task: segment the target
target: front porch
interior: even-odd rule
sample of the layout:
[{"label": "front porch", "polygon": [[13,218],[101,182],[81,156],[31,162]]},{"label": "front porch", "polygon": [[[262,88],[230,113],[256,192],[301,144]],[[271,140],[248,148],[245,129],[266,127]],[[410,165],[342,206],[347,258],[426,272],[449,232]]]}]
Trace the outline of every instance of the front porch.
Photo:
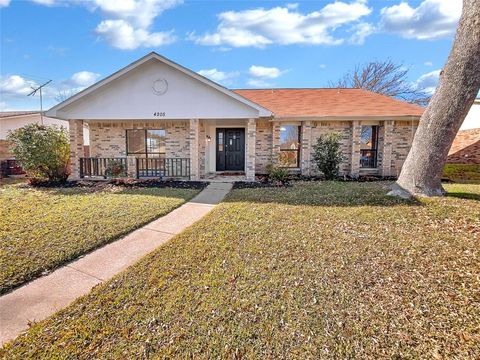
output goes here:
[{"label": "front porch", "polygon": [[[222,172],[241,174],[237,179],[255,181],[256,156],[255,152],[257,131],[256,127],[257,119],[190,119],[192,120],[124,121],[119,120],[107,121],[94,121],[70,120],[71,160],[71,177],[75,179],[80,178],[105,178],[109,177],[158,178],[198,180],[206,179],[215,181]],[[83,123],[87,123],[90,131],[91,157],[85,158],[80,150],[83,145]]]}]

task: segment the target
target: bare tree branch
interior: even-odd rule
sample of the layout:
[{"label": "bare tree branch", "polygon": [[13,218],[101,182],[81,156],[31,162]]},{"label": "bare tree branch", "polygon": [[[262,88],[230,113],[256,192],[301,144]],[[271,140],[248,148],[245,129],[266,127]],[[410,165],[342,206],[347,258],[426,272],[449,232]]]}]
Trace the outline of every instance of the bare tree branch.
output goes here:
[{"label": "bare tree branch", "polygon": [[424,89],[419,88],[408,80],[408,69],[402,64],[397,64],[391,60],[375,61],[362,65],[356,65],[354,70],[345,74],[343,77],[336,82],[330,82],[329,87],[356,88],[360,88],[404,100],[408,102],[426,106],[430,99],[430,95],[426,93]]}]

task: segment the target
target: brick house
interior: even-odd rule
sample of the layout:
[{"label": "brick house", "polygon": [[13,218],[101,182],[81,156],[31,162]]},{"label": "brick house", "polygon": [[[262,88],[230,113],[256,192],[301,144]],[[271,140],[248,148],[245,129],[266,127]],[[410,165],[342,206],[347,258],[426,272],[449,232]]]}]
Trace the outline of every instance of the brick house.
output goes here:
[{"label": "brick house", "polygon": [[[268,164],[274,163],[305,175],[312,175],[318,173],[311,158],[312,147],[320,135],[330,132],[340,132],[344,159],[341,172],[355,177],[364,174],[394,177],[398,174],[407,154],[423,108],[385,96],[358,89],[261,89],[229,90],[153,52],[140,59],[49,110],[47,116],[68,120],[70,125],[72,177],[102,176],[109,160],[122,163],[128,177],[186,177],[198,179],[225,172],[244,173],[248,180],[255,180],[255,174],[265,173]],[[82,158],[84,123],[88,123],[90,134],[90,158]]]}]

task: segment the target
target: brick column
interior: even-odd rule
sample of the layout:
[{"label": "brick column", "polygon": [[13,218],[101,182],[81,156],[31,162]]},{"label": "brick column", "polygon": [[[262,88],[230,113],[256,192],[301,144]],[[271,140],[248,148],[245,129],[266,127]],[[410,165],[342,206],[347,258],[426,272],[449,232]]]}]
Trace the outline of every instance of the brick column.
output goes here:
[{"label": "brick column", "polygon": [[387,177],[392,175],[392,163],[393,141],[393,121],[384,121],[384,131],[383,148],[382,167],[381,171],[383,177]]},{"label": "brick column", "polygon": [[200,132],[199,123],[199,119],[190,119],[189,141],[190,153],[190,167],[191,171],[190,176],[191,180],[200,180],[200,174],[199,169],[200,171],[199,160],[199,130]]},{"label": "brick column", "polygon": [[255,181],[255,157],[256,135],[256,123],[255,119],[249,119],[247,127],[246,152],[246,175],[247,181]]},{"label": "brick column", "polygon": [[280,130],[281,126],[280,122],[276,121],[275,120],[272,124],[272,152],[271,161],[273,164],[277,164],[278,162],[279,157],[280,153]]},{"label": "brick column", "polygon": [[71,170],[70,179],[80,179],[80,158],[84,156],[83,131],[83,120],[69,120],[69,126],[70,148],[70,164]]},{"label": "brick column", "polygon": [[131,178],[135,178],[137,177],[136,160],[136,156],[134,155],[128,155],[127,158],[127,177]]},{"label": "brick column", "polygon": [[352,148],[351,163],[351,167],[350,176],[356,178],[359,176],[360,166],[360,159],[361,137],[361,126],[360,121],[352,121]]},{"label": "brick column", "polygon": [[311,162],[311,155],[312,147],[311,138],[312,126],[311,121],[303,121],[301,129],[301,143],[300,160],[301,174],[306,176],[310,176]]}]

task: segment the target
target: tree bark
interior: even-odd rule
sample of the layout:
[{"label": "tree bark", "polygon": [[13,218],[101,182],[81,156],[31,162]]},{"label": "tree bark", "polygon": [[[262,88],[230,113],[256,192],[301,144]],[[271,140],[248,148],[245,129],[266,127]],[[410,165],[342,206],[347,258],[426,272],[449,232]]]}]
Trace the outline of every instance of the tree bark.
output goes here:
[{"label": "tree bark", "polygon": [[441,73],[439,83],[431,100],[420,120],[419,126],[415,134],[412,145],[399,177],[390,195],[407,196],[415,195],[424,196],[443,196],[445,192],[441,184],[442,174],[449,150],[460,127],[480,89],[480,0],[464,0],[462,14],[451,52]]}]

